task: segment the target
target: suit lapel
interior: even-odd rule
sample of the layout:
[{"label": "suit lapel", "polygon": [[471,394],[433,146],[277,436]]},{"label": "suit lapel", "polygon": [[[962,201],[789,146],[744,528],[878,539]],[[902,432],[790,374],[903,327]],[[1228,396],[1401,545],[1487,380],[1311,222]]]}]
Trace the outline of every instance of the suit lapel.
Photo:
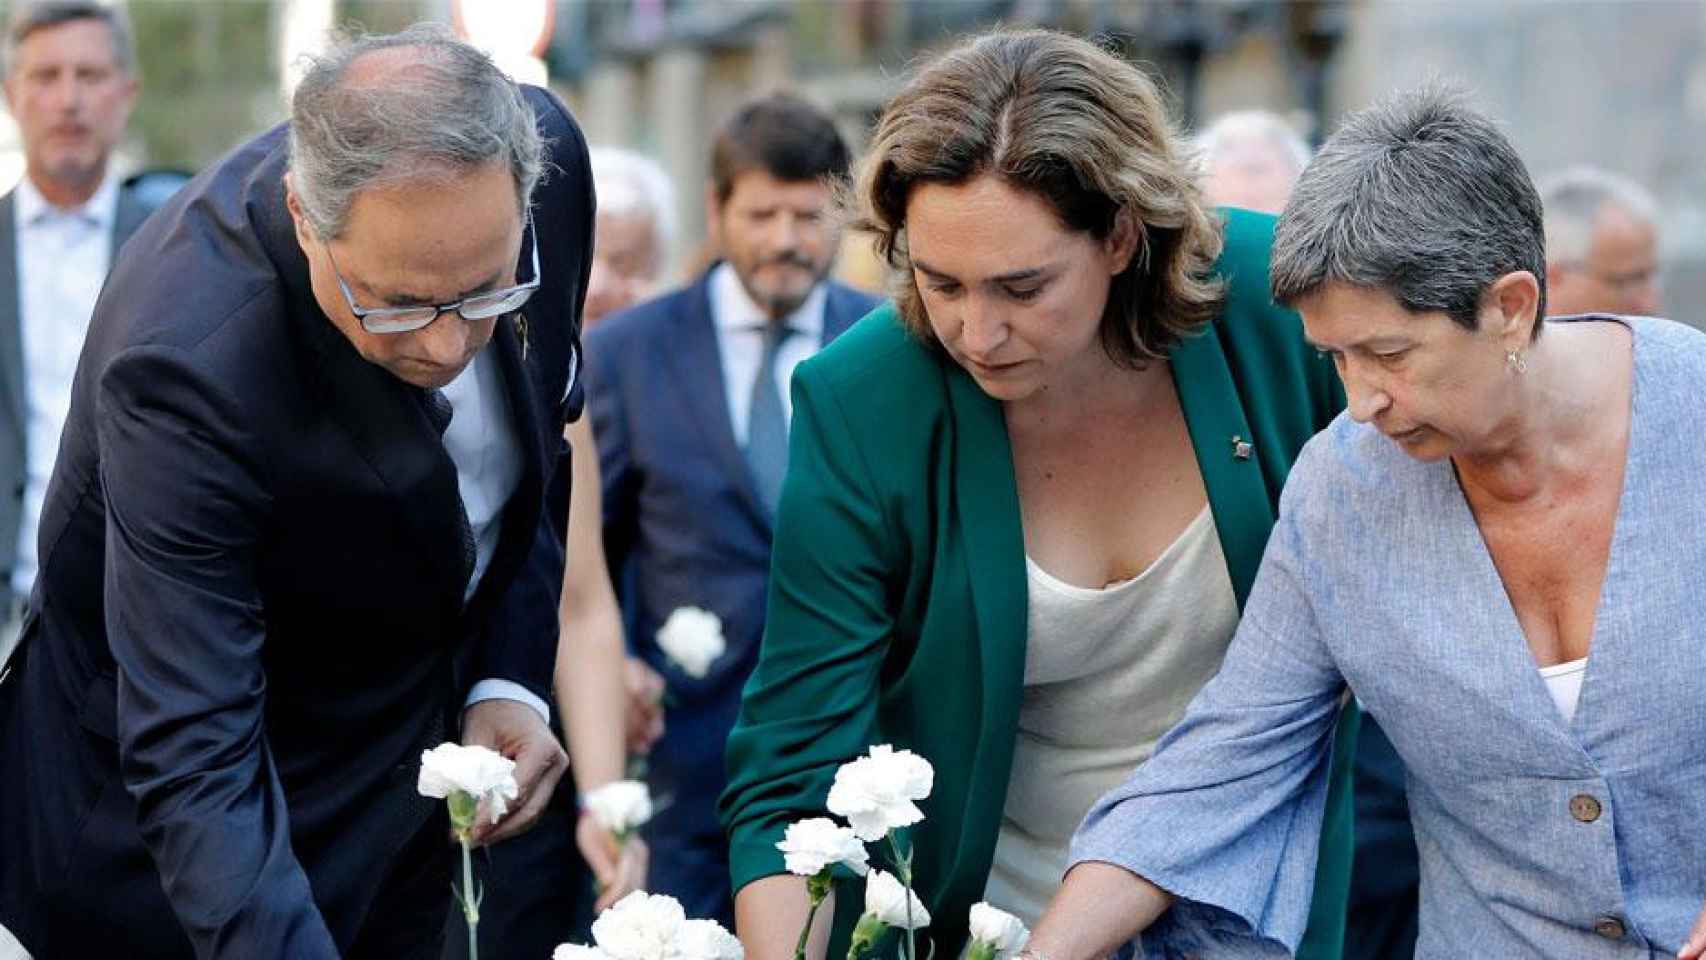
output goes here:
[{"label": "suit lapel", "polygon": [[21,314],[19,279],[17,273],[14,192],[8,192],[0,201],[0,375],[5,379],[4,402],[15,428],[13,432],[18,440],[20,463],[22,462],[25,424],[24,372],[20,326]]},{"label": "suit lapel", "polygon": [[989,782],[1006,783],[1023,684],[1028,607],[1024,544],[1011,448],[1002,408],[956,365],[943,359],[954,428],[952,478],[957,530],[961,530],[982,668],[982,742],[1003,752],[986,756],[980,746],[977,764],[995,763]]},{"label": "suit lapel", "polygon": [[1275,516],[1257,459],[1246,449],[1241,452],[1238,443],[1256,444],[1263,441],[1252,434],[1216,328],[1212,327],[1182,342],[1170,355],[1174,381],[1204,482],[1238,605],[1242,610],[1257,571]]},{"label": "suit lapel", "polygon": [[116,264],[117,254],[124,243],[138,229],[151,211],[135,198],[130,191],[121,187],[118,191],[113,225],[110,242],[109,273],[112,265]]},{"label": "suit lapel", "polygon": [[827,282],[824,320],[819,345],[820,349],[826,346],[861,318],[860,304],[848,292],[834,282]]},{"label": "suit lapel", "polygon": [[773,521],[760,499],[747,460],[735,442],[729,411],[719,345],[710,303],[710,275],[707,271],[686,299],[686,308],[679,320],[674,346],[665,351],[681,395],[694,422],[693,436],[709,446],[713,458],[731,484],[739,491],[740,499],[753,519],[768,536]]},{"label": "suit lapel", "polygon": [[462,550],[458,526],[454,521],[460,500],[456,468],[424,411],[417,389],[363,358],[311,301],[296,303],[297,320],[305,326],[310,349],[318,356],[316,392],[323,396],[329,416],[342,426],[364,461],[405,506],[400,521],[407,535],[420,547],[430,579],[424,586],[432,598],[443,598],[445,614],[452,617],[461,611],[465,582],[460,582]]}]

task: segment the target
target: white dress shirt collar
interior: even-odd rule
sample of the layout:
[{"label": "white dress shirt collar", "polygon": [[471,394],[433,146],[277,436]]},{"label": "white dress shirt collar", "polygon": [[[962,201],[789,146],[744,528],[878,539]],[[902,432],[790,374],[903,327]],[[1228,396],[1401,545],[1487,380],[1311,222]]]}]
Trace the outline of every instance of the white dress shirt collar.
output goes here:
[{"label": "white dress shirt collar", "polygon": [[[731,264],[723,261],[713,268],[709,282],[712,313],[716,325],[722,330],[751,330],[762,327],[769,322],[768,314],[751,298]],[[784,319],[786,326],[796,334],[805,334],[804,339],[815,345],[821,342],[824,325],[824,315],[827,296],[827,283],[821,281],[810,292],[802,304]]]},{"label": "white dress shirt collar", "polygon": [[[744,447],[747,441],[753,383],[765,352],[763,329],[769,322],[767,314],[751,299],[731,265],[725,262],[713,268],[708,280],[708,291],[731,430],[737,446]],[[775,356],[775,376],[785,417],[791,418],[791,394],[788,386],[795,367],[818,350],[823,340],[828,284],[821,281],[809,294],[803,304],[784,319],[794,334],[782,341]]]},{"label": "white dress shirt collar", "polygon": [[75,217],[103,230],[110,230],[116,217],[118,180],[109,172],[95,192],[84,204],[71,208],[56,207],[42,195],[27,175],[20,179],[14,197],[17,227],[21,231],[50,216]]}]

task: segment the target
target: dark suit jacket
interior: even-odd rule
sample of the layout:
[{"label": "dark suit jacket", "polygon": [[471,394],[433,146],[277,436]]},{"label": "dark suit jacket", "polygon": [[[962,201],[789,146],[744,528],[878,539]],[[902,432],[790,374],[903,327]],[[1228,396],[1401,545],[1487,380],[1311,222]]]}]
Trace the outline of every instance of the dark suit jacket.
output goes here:
[{"label": "dark suit jacket", "polygon": [[[720,835],[713,807],[723,781],[721,754],[743,684],[755,661],[763,628],[772,521],[760,498],[731,426],[706,274],[691,286],[610,317],[588,333],[586,382],[601,462],[606,549],[612,570],[632,569],[616,582],[630,587],[623,599],[631,622],[630,647],[665,677],[672,693],[665,737],[652,751],[653,789],[673,796],[673,805],[658,818],[659,829]],[[710,610],[721,618],[728,651],[703,679],[692,678],[670,664],[655,644],[655,633],[675,608],[690,605]],[[831,282],[826,300],[823,336],[827,343],[877,304],[874,298]]]},{"label": "dark suit jacket", "polygon": [[[509,319],[497,324],[497,349],[525,468],[504,513],[497,550],[476,594],[464,608],[456,472],[414,389],[361,358],[318,309],[284,203],[285,131],[279,128],[242,147],[180,191],[128,244],[95,312],[41,526],[42,562],[17,672],[0,693],[0,917],[39,956],[85,956],[123,942],[127,957],[187,955],[206,957],[336,958],[400,917],[380,904],[398,877],[386,868],[411,839],[445,828],[442,804],[415,795],[419,751],[451,736],[467,684],[479,676],[514,679],[549,701],[562,548],[540,519],[545,475],[576,397],[565,398],[591,250],[593,203],[584,139],[564,108],[540,90],[527,91],[558,167],[533,197],[544,284],[526,307],[525,341]],[[448,896],[449,861],[431,886]]]},{"label": "dark suit jacket", "polygon": [[[20,282],[17,273],[15,194],[14,190],[0,197],[0,613],[10,609],[12,594],[11,584],[27,470],[27,379],[21,336]],[[116,263],[118,250],[152,211],[131,191],[120,187],[112,226],[110,263]]]}]

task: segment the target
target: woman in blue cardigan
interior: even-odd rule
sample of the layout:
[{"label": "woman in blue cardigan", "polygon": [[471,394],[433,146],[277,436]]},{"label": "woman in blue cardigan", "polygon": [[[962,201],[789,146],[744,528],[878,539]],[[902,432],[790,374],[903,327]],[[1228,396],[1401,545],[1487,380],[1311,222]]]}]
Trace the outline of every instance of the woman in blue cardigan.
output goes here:
[{"label": "woman in blue cardigan", "polygon": [[1694,441],[1706,412],[1706,335],[1664,320],[1593,315],[1546,318],[1541,204],[1517,153],[1495,126],[1448,94],[1425,90],[1385,102],[1347,120],[1305,172],[1277,230],[1273,272],[1276,297],[1299,305],[1309,338],[1336,361],[1349,391],[1349,410],[1299,454],[1259,576],[1223,668],[1148,762],[1092,811],[1073,842],[1074,867],[1031,942],[1032,956],[1071,960],[1101,956],[1142,928],[1205,956],[1268,956],[1296,944],[1306,919],[1316,838],[1304,828],[1328,792],[1309,759],[1327,744],[1336,705],[1349,688],[1380,723],[1406,767],[1421,877],[1418,959],[1700,957],[1706,943],[1706,631],[1698,612],[1706,553],[1706,448]]}]

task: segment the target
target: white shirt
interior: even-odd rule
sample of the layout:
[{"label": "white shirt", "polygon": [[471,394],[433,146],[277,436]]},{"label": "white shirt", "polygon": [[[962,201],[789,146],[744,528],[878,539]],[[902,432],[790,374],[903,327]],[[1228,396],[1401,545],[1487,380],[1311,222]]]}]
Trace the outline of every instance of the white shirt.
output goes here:
[{"label": "white shirt", "polygon": [[[476,563],[464,593],[465,602],[473,596],[493,556],[501,529],[501,513],[518,485],[523,463],[514,431],[513,418],[494,347],[489,343],[443,391],[455,412],[443,436],[444,446],[457,467],[459,490],[476,546]],[[439,322],[460,321],[460,317],[442,317]]]},{"label": "white shirt", "polygon": [[84,205],[70,210],[59,209],[42,197],[27,176],[18,183],[14,202],[20,332],[26,413],[25,440],[25,483],[12,577],[14,596],[28,597],[37,569],[37,532],[47,487],[70,406],[72,382],[95,303],[110,266],[111,240],[118,195],[117,182],[110,175]]},{"label": "white shirt", "polygon": [[1538,669],[1557,708],[1567,724],[1572,722],[1576,712],[1587,664],[1587,657],[1576,660]]},{"label": "white shirt", "polygon": [[[709,280],[709,299],[716,332],[731,425],[737,446],[745,448],[748,432],[752,386],[764,353],[764,328],[769,322],[767,313],[752,301],[731,265],[725,262],[714,268]],[[819,350],[822,340],[827,292],[825,284],[819,283],[785,322],[793,332],[778,348],[775,375],[785,414],[791,419],[791,400],[788,386],[796,366]]]},{"label": "white shirt", "polygon": [[[464,592],[464,602],[472,597],[491,562],[501,531],[503,510],[518,487],[523,465],[513,417],[495,345],[489,343],[456,378],[442,389],[454,412],[442,440],[457,470],[459,491],[476,545],[476,562]],[[549,724],[550,708],[538,696],[520,684],[500,678],[486,678],[475,684],[465,702],[469,705],[487,699],[513,699],[530,705]],[[443,316],[436,322],[464,322],[457,316]]]}]

